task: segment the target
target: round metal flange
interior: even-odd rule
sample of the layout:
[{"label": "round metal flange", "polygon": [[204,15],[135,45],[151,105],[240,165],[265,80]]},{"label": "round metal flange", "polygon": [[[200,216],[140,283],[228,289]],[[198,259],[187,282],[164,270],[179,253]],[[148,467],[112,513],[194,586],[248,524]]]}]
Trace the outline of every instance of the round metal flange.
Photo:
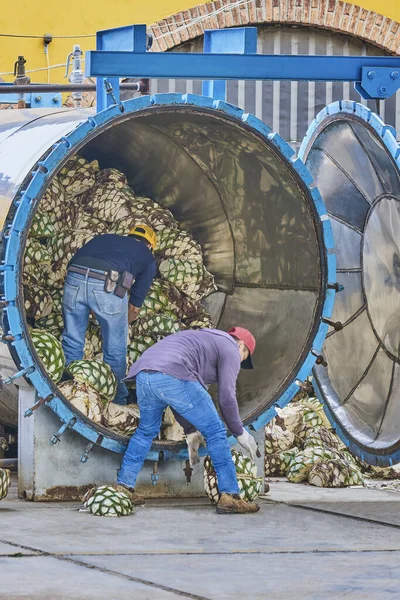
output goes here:
[{"label": "round metal flange", "polygon": [[400,461],[400,292],[400,194],[399,149],[393,129],[385,125],[379,117],[364,106],[353,102],[336,102],[321,111],[309,128],[299,153],[311,171],[324,199],[331,219],[337,255],[337,282],[345,288],[337,296],[333,317],[344,325],[341,330],[330,329],[322,351],[328,367],[314,366],[314,372],[317,391],[337,432],[351,451],[369,463],[387,466]]}]

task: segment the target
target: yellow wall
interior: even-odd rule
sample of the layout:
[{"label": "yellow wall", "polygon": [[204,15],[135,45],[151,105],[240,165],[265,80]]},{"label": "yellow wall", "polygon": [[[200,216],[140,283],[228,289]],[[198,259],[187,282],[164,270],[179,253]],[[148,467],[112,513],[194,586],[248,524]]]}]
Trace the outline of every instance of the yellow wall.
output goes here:
[{"label": "yellow wall", "polygon": [[[69,2],[58,0],[22,0],[14,3],[4,0],[0,14],[0,34],[9,34],[41,36],[47,32],[55,36],[69,36],[79,34],[94,34],[97,30],[136,23],[151,23],[199,3],[194,0],[86,0],[80,2]],[[34,69],[47,67],[43,50],[43,39],[0,37],[0,73],[12,71],[18,55],[24,55],[27,60],[26,69]],[[95,37],[77,38],[71,39],[54,39],[49,46],[49,57],[50,65],[64,63],[68,54],[72,49],[73,44],[79,43],[83,50],[95,49]],[[382,13],[395,20],[400,21],[400,0],[360,0],[357,4],[367,9]],[[50,83],[62,82],[65,67],[50,70]],[[41,82],[47,81],[47,71],[41,71],[30,74],[32,81]],[[13,75],[0,75],[7,81],[13,81]]]}]

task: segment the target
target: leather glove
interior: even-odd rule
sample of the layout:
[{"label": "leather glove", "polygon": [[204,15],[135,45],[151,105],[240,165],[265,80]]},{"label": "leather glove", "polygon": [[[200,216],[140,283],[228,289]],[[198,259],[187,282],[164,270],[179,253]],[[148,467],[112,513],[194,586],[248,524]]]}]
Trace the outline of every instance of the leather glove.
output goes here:
[{"label": "leather glove", "polygon": [[253,436],[249,434],[247,430],[243,429],[243,433],[241,435],[237,436],[237,440],[240,445],[249,452],[250,456],[253,461],[256,459],[258,447],[256,442]]},{"label": "leather glove", "polygon": [[198,451],[200,446],[206,447],[206,443],[202,435],[199,431],[195,431],[186,435],[186,439],[189,455],[189,459],[191,467],[192,466],[200,462]]}]

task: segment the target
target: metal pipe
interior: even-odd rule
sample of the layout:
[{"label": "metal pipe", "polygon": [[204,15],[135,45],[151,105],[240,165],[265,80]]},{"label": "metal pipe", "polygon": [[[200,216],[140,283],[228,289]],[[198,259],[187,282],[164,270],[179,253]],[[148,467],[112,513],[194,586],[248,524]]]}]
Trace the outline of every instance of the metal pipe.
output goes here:
[{"label": "metal pipe", "polygon": [[[31,85],[0,85],[0,95],[3,95],[13,93],[27,93],[31,92],[35,93],[39,92],[42,93],[49,92],[47,93],[58,92],[70,92],[81,91],[85,92],[92,91],[96,91],[96,84],[33,84]],[[124,83],[120,84],[120,90],[131,90],[143,93],[148,93],[148,87],[145,82],[141,82],[134,83]]]},{"label": "metal pipe", "polygon": [[16,471],[18,467],[18,459],[16,458],[9,458],[7,459],[0,459],[0,468],[9,469],[13,471]]}]

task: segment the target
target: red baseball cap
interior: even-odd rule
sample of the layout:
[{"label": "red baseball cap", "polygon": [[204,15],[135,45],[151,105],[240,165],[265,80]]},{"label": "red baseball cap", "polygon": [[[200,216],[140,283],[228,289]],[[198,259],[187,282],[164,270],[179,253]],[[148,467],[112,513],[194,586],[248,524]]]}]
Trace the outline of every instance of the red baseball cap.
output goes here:
[{"label": "red baseball cap", "polygon": [[256,342],[254,337],[249,330],[241,327],[233,327],[228,330],[228,334],[237,339],[242,340],[245,344],[249,351],[249,355],[246,360],[242,361],[241,368],[246,369],[254,369],[251,357],[253,354],[256,346]]}]

